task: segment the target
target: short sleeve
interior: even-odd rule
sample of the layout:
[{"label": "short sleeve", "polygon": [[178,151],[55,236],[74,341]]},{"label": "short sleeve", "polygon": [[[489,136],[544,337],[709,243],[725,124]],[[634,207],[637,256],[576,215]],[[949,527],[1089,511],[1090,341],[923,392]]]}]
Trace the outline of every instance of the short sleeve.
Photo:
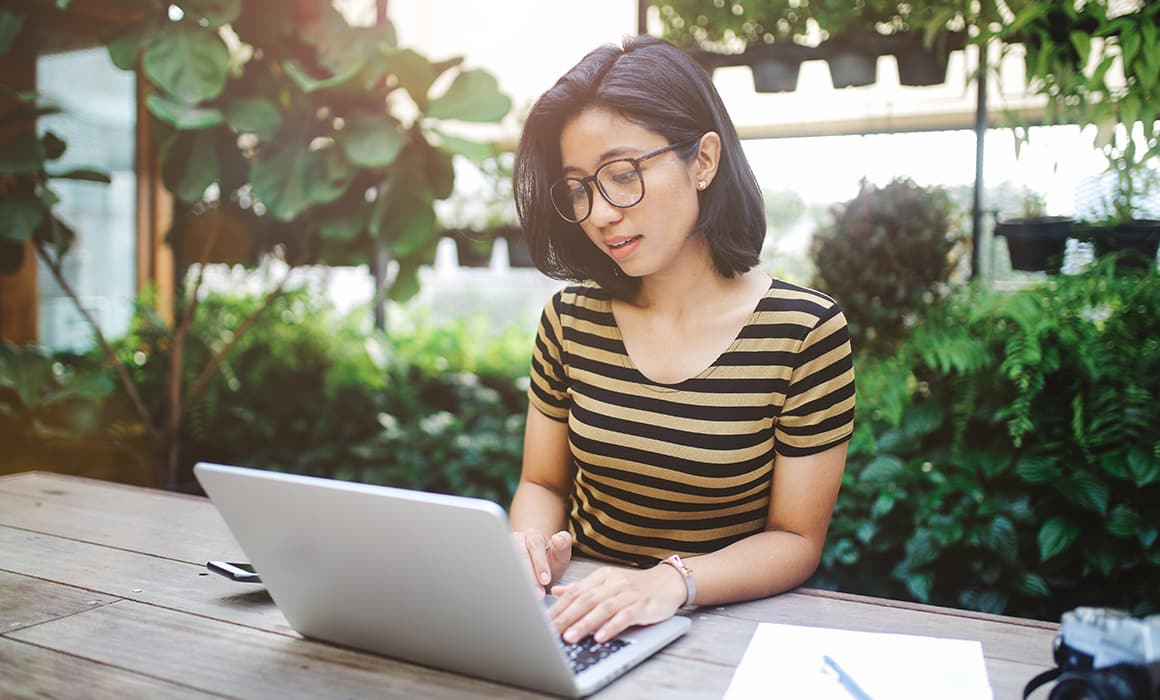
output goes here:
[{"label": "short sleeve", "polygon": [[786,456],[806,456],[822,452],[849,439],[852,435],[855,400],[854,368],[847,319],[835,303],[809,332],[800,345],[776,429],[777,453]]},{"label": "short sleeve", "polygon": [[539,411],[550,418],[561,421],[567,420],[571,403],[564,357],[560,308],[562,301],[562,292],[557,292],[547,304],[541,315],[534,346],[530,371],[529,402]]}]

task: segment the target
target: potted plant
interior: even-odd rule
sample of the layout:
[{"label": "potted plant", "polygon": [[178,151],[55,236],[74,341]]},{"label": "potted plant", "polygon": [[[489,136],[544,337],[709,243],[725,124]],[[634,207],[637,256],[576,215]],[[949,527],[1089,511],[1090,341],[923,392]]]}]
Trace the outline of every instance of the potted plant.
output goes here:
[{"label": "potted plant", "polygon": [[1107,160],[1113,187],[1101,218],[1083,225],[1083,236],[1092,242],[1098,254],[1109,254],[1126,245],[1129,249],[1123,260],[1126,266],[1154,266],[1160,238],[1160,222],[1145,218],[1142,207],[1144,199],[1156,190],[1157,172],[1150,166],[1160,154],[1160,133],[1155,126],[1160,117],[1160,3],[1142,2],[1126,10],[1109,0],[1091,0],[1079,5],[1048,0],[1029,0],[1000,34],[1006,41],[1020,41],[1026,49],[1025,67],[1029,84],[1036,93],[1045,96],[1048,122],[1065,121],[1096,128],[1096,144]]},{"label": "potted plant", "polygon": [[1021,271],[1042,271],[1058,273],[1062,266],[1067,240],[1072,234],[1074,220],[1070,217],[1045,215],[1045,204],[1043,196],[1025,187],[1022,195],[1020,216],[998,220],[995,227],[995,235],[1005,237],[1012,268]]},{"label": "potted plant", "polygon": [[807,31],[807,8],[785,0],[760,2],[706,3],[696,0],[670,0],[657,3],[663,27],[663,38],[687,49],[711,75],[717,67],[745,64],[751,67],[755,91],[761,93],[791,92],[796,89],[800,65],[810,54],[802,44]]}]

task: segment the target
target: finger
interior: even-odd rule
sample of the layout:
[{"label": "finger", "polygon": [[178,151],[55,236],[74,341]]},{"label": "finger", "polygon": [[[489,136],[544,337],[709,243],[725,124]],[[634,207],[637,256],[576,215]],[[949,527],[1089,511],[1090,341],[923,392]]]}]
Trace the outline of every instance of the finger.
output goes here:
[{"label": "finger", "polygon": [[622,608],[610,618],[593,633],[594,640],[598,643],[603,643],[615,637],[631,626],[639,622],[633,608]]},{"label": "finger", "polygon": [[[548,559],[548,539],[540,534],[523,534],[523,554],[528,563],[533,578],[541,589],[550,581],[550,571]],[[547,579],[544,578],[547,572]]]},{"label": "finger", "polygon": [[563,634],[563,638],[567,643],[572,643],[593,634],[607,624],[620,610],[621,604],[614,599],[606,599],[591,607],[588,611],[572,624],[566,628]]}]

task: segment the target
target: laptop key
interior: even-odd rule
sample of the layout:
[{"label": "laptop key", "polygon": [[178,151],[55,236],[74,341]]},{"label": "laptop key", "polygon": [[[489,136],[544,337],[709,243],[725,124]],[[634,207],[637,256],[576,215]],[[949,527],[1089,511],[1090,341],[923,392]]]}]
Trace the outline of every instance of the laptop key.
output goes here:
[{"label": "laptop key", "polygon": [[574,673],[580,672],[629,644],[629,642],[619,639],[614,639],[601,643],[597,643],[592,636],[588,636],[576,642],[562,645]]}]

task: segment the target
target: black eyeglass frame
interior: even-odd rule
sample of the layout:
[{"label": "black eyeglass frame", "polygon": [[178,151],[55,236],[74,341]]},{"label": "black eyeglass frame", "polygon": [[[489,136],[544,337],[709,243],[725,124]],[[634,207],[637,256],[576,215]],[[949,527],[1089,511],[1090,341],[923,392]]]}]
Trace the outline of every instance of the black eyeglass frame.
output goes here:
[{"label": "black eyeglass frame", "polygon": [[[594,202],[593,189],[590,185],[594,184],[601,195],[611,206],[622,209],[628,209],[643,201],[646,191],[645,180],[639,164],[645,161],[671,151],[686,148],[700,141],[704,134],[683,141],[672,143],[664,147],[634,158],[621,158],[608,161],[598,166],[592,174],[581,178],[575,177],[563,177],[555,181],[549,189],[550,194],[558,185],[570,181],[579,183],[585,190],[588,201],[587,213],[579,219],[574,219],[561,211],[555,196],[551,196],[553,207],[566,222],[580,224],[592,214]],[[622,205],[613,201],[598,178],[602,170],[608,166],[624,162],[631,163],[640,184],[640,195],[632,204]]]}]

